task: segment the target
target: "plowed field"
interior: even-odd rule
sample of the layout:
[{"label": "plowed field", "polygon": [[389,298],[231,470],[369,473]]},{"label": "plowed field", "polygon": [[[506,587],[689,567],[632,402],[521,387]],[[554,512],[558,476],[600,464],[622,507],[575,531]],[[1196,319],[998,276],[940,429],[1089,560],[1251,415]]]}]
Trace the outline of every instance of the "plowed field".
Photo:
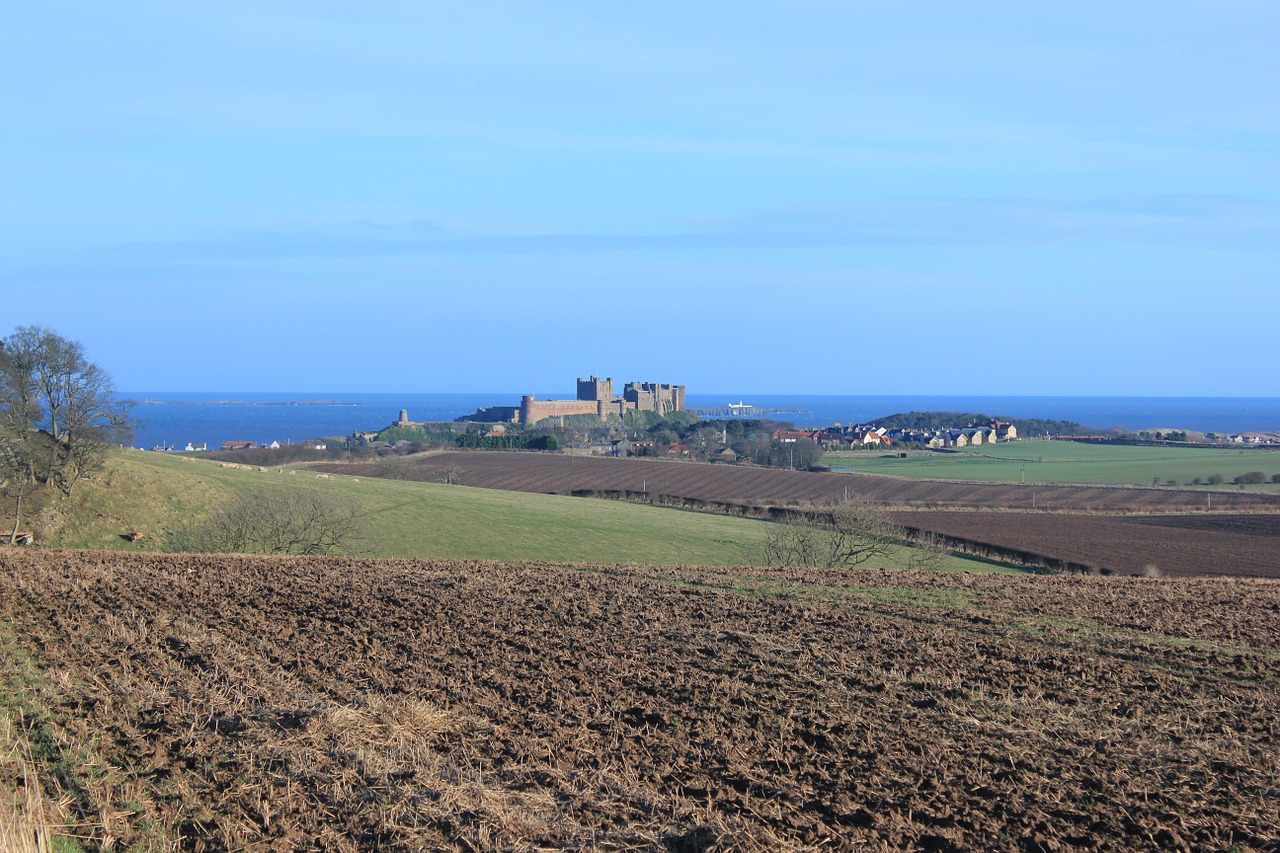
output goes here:
[{"label": "plowed field", "polygon": [[97,843],[205,850],[639,849],[678,850],[916,849],[941,850],[1280,850],[1280,583],[1260,580],[991,576],[430,562],[189,557],[0,550],[0,658],[10,710],[46,750],[47,785],[66,792],[69,817]]},{"label": "plowed field", "polygon": [[1221,576],[1280,577],[1280,514],[1178,516],[1174,515],[1108,517],[1084,515],[1001,512],[938,511],[934,512],[893,512],[898,522],[935,532],[999,546],[1027,550],[1045,556],[1125,574],[1140,574],[1151,569],[1173,576],[1217,575]]},{"label": "plowed field", "polygon": [[[1200,516],[1178,515],[1162,522],[1158,515],[1203,510],[1210,499],[1204,490],[1099,486],[1033,486],[913,480],[851,474],[796,472],[773,469],[657,461],[574,457],[521,453],[444,453],[416,459],[418,479],[435,480],[443,471],[464,472],[468,486],[549,493],[646,496],[651,500],[722,508],[761,507],[837,501],[848,496],[860,496],[905,510],[894,514],[902,523],[968,540],[1127,574],[1140,574],[1151,565],[1172,576],[1216,575],[1280,577],[1280,495],[1239,491],[1214,491],[1211,497],[1214,513]],[[339,473],[378,476],[377,464],[320,466]],[[1156,512],[1148,522],[1129,516],[1101,517],[1103,513]],[[1031,509],[1035,512],[965,512],[961,509]]]},{"label": "plowed field", "polygon": [[[450,452],[417,458],[417,478],[433,482],[447,471],[464,471],[467,486],[559,494],[595,491],[625,491],[705,501],[766,505],[837,501],[851,494],[896,506],[916,508],[1001,508],[1111,512],[1136,511],[1194,511],[1206,507],[1206,492],[1188,489],[1103,486],[998,484],[919,480],[841,473],[814,473],[744,466],[504,452]],[[1280,511],[1280,494],[1223,490],[1212,493],[1213,509],[1261,509]],[[317,469],[363,476],[378,476],[381,470],[377,464],[326,464]]]}]

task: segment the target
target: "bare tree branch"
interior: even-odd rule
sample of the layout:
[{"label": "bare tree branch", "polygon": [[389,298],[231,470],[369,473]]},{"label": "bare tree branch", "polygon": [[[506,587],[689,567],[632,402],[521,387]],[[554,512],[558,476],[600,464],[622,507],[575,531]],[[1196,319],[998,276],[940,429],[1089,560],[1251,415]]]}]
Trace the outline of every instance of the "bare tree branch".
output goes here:
[{"label": "bare tree branch", "polygon": [[832,507],[794,511],[772,525],[756,555],[756,560],[766,565],[784,565],[819,568],[846,568],[855,566],[873,558],[886,556],[894,545],[904,540],[904,531],[890,520],[887,511],[881,506],[863,500],[846,500]]},{"label": "bare tree branch", "polygon": [[318,490],[301,488],[253,492],[236,497],[220,508],[200,527],[178,538],[174,547],[184,551],[306,555],[315,556],[361,554],[369,548],[369,532],[366,513],[357,501]]}]

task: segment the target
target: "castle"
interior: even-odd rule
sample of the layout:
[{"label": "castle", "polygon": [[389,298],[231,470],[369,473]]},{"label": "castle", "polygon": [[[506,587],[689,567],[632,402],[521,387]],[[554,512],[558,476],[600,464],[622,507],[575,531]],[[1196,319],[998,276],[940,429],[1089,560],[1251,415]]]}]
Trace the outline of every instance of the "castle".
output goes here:
[{"label": "castle", "polygon": [[578,378],[576,399],[569,400],[539,400],[533,395],[523,395],[520,407],[497,407],[483,408],[458,420],[480,422],[504,422],[531,425],[548,418],[565,416],[594,415],[604,422],[610,414],[623,415],[628,412],[649,411],[662,415],[685,409],[685,389],[683,385],[632,382],[626,384],[620,397],[614,395],[614,379],[591,376],[586,379]]}]

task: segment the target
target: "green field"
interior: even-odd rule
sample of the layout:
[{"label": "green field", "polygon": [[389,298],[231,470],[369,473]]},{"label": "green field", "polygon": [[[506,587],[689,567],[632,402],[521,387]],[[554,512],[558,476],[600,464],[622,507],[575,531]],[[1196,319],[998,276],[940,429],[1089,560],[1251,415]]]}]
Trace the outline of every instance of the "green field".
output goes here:
[{"label": "green field", "polygon": [[[1220,473],[1228,484],[1237,475],[1252,471],[1263,471],[1267,477],[1280,472],[1280,451],[1251,449],[1196,447],[1160,447],[1092,444],[1034,439],[951,451],[909,451],[905,459],[881,451],[845,451],[824,453],[823,463],[839,470],[917,478],[1016,483],[1022,481],[1034,483],[1138,485],[1167,484],[1170,480],[1180,485],[1192,485],[1197,477],[1203,482]],[[1268,484],[1249,489],[1280,490],[1280,485]]]},{"label": "green field", "polygon": [[[307,469],[259,469],[223,468],[214,461],[172,454],[126,451],[111,457],[106,470],[83,488],[72,503],[55,507],[57,520],[41,543],[56,547],[142,551],[165,550],[171,534],[198,523],[218,504],[236,495],[261,489],[317,488],[358,499],[368,514],[372,542],[368,556],[581,562],[604,564],[624,563],[725,566],[743,564],[750,549],[764,538],[768,522],[678,509],[592,499],[502,491],[430,483],[338,476],[319,478]],[[944,569],[987,571],[1000,568],[971,559],[949,558]],[[905,565],[908,552],[903,548],[884,564],[890,568]],[[136,531],[143,533],[141,541],[131,542],[122,535]]]}]

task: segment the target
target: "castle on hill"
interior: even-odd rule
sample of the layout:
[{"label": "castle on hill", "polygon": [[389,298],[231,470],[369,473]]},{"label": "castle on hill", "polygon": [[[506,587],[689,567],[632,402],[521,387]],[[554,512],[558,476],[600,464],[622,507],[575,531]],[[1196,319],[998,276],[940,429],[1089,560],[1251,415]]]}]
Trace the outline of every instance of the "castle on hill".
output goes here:
[{"label": "castle on hill", "polygon": [[604,422],[610,414],[623,415],[629,412],[650,411],[662,415],[685,410],[685,387],[681,385],[641,382],[630,382],[625,385],[621,396],[614,396],[614,379],[592,376],[586,379],[578,378],[576,398],[571,400],[539,400],[533,395],[524,395],[519,406],[480,408],[473,414],[457,419],[463,421],[486,423],[513,423],[533,425],[547,418],[580,415],[594,415]]}]

